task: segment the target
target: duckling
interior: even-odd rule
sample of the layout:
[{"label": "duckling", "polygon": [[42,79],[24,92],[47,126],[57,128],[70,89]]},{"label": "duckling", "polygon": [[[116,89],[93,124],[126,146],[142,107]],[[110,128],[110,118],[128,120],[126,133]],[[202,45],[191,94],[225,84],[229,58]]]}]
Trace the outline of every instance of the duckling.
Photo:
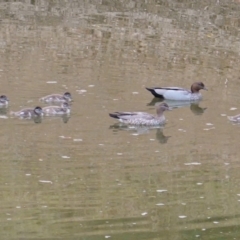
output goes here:
[{"label": "duckling", "polygon": [[52,116],[57,115],[61,115],[70,114],[70,106],[67,102],[63,102],[61,106],[48,106],[43,108],[43,113],[48,116],[50,115]]},{"label": "duckling", "polygon": [[0,107],[7,107],[9,103],[9,100],[6,95],[1,95],[0,98]]},{"label": "duckling", "polygon": [[65,92],[62,96],[62,94],[53,94],[45,96],[41,98],[40,97],[40,101],[42,101],[48,103],[55,103],[70,102],[72,101],[72,97],[70,93],[69,92]]},{"label": "duckling", "polygon": [[38,106],[34,108],[26,108],[16,112],[10,112],[10,114],[16,116],[16,117],[25,118],[32,118],[39,117],[43,116],[42,108]]}]

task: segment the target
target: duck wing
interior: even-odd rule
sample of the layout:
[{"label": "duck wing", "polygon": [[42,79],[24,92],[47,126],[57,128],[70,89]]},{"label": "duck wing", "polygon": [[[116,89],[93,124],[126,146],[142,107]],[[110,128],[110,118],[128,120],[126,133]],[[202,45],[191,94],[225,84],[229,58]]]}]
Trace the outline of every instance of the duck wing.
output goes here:
[{"label": "duck wing", "polygon": [[145,88],[149,91],[156,97],[165,99],[174,100],[189,100],[189,99],[191,95],[191,91],[190,91],[187,89],[182,88],[178,87],[156,87],[152,88]]},{"label": "duck wing", "polygon": [[115,113],[110,113],[109,116],[114,118],[119,119],[126,120],[139,118],[149,120],[153,119],[154,117],[153,115],[143,112],[113,112]]}]

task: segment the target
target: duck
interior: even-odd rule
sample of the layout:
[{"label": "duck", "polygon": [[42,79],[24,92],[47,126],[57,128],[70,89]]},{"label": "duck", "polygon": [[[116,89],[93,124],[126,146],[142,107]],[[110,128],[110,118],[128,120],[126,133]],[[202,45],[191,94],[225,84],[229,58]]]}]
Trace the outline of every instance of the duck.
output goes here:
[{"label": "duck", "polygon": [[9,100],[6,95],[1,95],[0,98],[0,107],[7,107],[9,103]]},{"label": "duck", "polygon": [[201,96],[200,90],[208,90],[202,82],[196,82],[191,85],[191,89],[190,90],[178,87],[161,87],[145,88],[149,91],[155,96],[153,97],[162,98],[167,100],[186,101],[192,101],[201,100],[202,98],[202,94]]},{"label": "duck", "polygon": [[145,112],[119,112],[109,113],[109,116],[117,119],[122,123],[130,125],[135,125],[154,126],[161,125],[165,124],[166,120],[164,114],[163,116],[164,111],[169,110],[171,110],[169,106],[164,102],[165,103],[158,104],[156,107],[156,116],[153,115]]},{"label": "duck", "polygon": [[39,99],[40,101],[48,103],[55,103],[70,102],[72,101],[72,97],[70,93],[68,92],[63,93],[65,94],[53,94],[45,96]]},{"label": "duck", "polygon": [[37,106],[34,108],[26,108],[16,112],[10,112],[10,114],[16,116],[16,117],[25,118],[32,118],[41,117],[43,116],[43,112],[41,107]]},{"label": "duck", "polygon": [[227,116],[229,120],[236,123],[240,123],[240,114],[233,116]]},{"label": "duck", "polygon": [[61,106],[51,106],[43,107],[43,111],[44,115],[48,115],[46,116],[53,115],[61,115],[70,114],[70,106],[67,102],[63,102]]}]

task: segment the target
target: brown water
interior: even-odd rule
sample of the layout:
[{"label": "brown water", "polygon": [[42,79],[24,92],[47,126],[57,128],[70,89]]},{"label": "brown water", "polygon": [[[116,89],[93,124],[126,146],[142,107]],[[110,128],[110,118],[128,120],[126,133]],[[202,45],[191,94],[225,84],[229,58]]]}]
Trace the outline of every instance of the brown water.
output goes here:
[{"label": "brown water", "polygon": [[[240,113],[239,77],[240,31],[239,1],[127,1],[26,1],[0,1],[0,68],[1,94],[6,94],[12,102],[6,112],[1,112],[0,127],[1,158],[0,162],[1,210],[1,239],[152,239],[240,239],[240,165],[239,156],[240,126],[230,123],[225,116]],[[145,111],[153,114],[156,100],[145,90],[145,86],[179,86],[189,88],[193,81],[203,81],[210,91],[202,93],[204,100],[197,105],[187,105],[165,113],[168,121],[164,128],[127,128],[116,125],[116,121],[108,116],[109,111]],[[8,112],[39,105],[38,98],[51,93],[62,93],[67,90],[72,93],[74,100],[70,119],[46,118],[37,124],[30,120],[21,120],[10,117]]]}]

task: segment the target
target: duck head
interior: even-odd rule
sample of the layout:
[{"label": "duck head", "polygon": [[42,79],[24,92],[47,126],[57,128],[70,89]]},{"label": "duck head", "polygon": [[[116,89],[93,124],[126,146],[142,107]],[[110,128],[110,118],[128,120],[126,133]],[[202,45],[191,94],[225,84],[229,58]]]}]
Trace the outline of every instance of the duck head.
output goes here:
[{"label": "duck head", "polygon": [[6,95],[1,95],[0,97],[0,101],[5,102],[9,102],[9,100]]},{"label": "duck head", "polygon": [[37,116],[41,116],[43,113],[42,108],[38,106],[34,108],[34,112]]},{"label": "duck head", "polygon": [[208,90],[202,82],[196,82],[194,83],[193,83],[191,87],[191,91],[192,93],[196,93],[200,91],[201,89],[206,90]]},{"label": "duck head", "polygon": [[168,105],[168,104],[164,102],[159,104],[156,106],[156,109],[157,115],[161,115],[164,111],[171,110],[171,109]]},{"label": "duck head", "polygon": [[63,102],[61,106],[63,108],[70,108],[70,107],[69,103],[65,102]]},{"label": "duck head", "polygon": [[65,92],[63,96],[64,98],[65,99],[67,100],[65,101],[72,101],[72,97],[70,93],[69,92]]}]

